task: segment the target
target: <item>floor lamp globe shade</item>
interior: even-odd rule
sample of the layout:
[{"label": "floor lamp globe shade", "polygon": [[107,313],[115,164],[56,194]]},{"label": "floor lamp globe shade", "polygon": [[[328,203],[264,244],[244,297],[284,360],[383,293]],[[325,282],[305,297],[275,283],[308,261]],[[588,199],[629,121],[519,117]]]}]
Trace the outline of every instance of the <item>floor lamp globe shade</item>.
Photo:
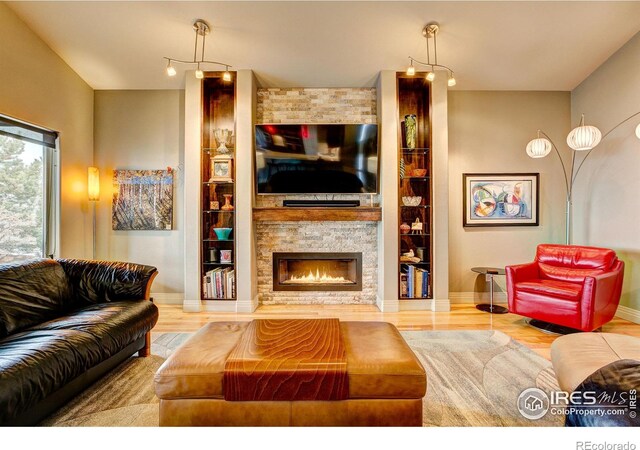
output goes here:
[{"label": "floor lamp globe shade", "polygon": [[97,167],[88,167],[88,201],[99,201],[100,192],[99,171]]},{"label": "floor lamp globe shade", "polygon": [[640,124],[638,124],[638,126],[636,128],[635,133],[638,139],[640,139]]},{"label": "floor lamp globe shade", "polygon": [[583,151],[590,150],[597,146],[601,140],[602,136],[600,131],[597,127],[584,125],[574,128],[567,137],[567,143],[569,147],[576,151]]},{"label": "floor lamp globe shade", "polygon": [[551,152],[552,148],[551,142],[544,138],[539,138],[531,140],[526,147],[526,152],[529,157],[534,158],[542,158],[546,156]]}]

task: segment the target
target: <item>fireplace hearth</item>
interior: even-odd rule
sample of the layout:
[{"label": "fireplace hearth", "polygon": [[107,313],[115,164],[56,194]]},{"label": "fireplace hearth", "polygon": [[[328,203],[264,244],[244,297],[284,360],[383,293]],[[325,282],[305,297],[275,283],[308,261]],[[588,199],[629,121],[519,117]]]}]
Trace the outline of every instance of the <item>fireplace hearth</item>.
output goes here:
[{"label": "fireplace hearth", "polygon": [[273,291],[362,291],[362,253],[308,252],[287,253],[273,252]]}]

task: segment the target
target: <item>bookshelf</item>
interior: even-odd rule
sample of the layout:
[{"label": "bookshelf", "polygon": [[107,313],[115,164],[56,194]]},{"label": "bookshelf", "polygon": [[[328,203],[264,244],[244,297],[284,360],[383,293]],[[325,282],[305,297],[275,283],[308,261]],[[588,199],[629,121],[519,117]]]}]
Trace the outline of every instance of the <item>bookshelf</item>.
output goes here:
[{"label": "bookshelf", "polygon": [[220,301],[235,301],[237,296],[236,255],[236,217],[235,210],[236,188],[235,159],[236,149],[235,145],[236,137],[235,123],[236,105],[236,74],[232,72],[232,81],[226,81],[222,79],[223,72],[206,72],[202,82],[201,197],[200,275],[201,279],[201,298],[205,300]]},{"label": "bookshelf", "polygon": [[[431,132],[431,99],[430,84],[425,78],[425,74],[418,73],[411,77],[399,72],[396,77],[397,84],[398,138],[398,161],[400,169],[398,175],[398,232],[399,246],[398,265],[399,287],[398,298],[404,300],[433,298],[432,227]],[[407,138],[407,125],[404,117],[408,115],[415,115],[415,139]],[[406,197],[421,197],[417,205],[407,201]],[[406,256],[412,252],[413,256]]]}]

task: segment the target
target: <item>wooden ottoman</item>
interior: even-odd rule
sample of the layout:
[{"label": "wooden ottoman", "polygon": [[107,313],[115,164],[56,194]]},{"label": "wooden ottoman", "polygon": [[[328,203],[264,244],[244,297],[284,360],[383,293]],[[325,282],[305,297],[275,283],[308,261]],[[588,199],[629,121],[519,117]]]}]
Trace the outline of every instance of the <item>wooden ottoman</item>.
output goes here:
[{"label": "wooden ottoman", "polygon": [[307,320],[255,320],[251,322],[217,322],[207,324],[172,354],[155,374],[155,391],[160,400],[160,426],[422,426],[422,399],[426,391],[426,374],[421,364],[395,327],[386,322],[340,322],[336,319],[311,319]]}]

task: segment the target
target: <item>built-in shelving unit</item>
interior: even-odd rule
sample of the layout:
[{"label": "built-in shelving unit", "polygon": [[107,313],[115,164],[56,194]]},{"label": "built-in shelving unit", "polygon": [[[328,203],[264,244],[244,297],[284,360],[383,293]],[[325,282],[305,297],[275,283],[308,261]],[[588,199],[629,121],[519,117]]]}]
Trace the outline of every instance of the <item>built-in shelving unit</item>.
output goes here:
[{"label": "built-in shelving unit", "polygon": [[[431,130],[431,99],[430,84],[421,73],[411,77],[399,72],[397,76],[398,134],[398,162],[401,169],[398,174],[398,196],[399,212],[398,222],[399,252],[398,259],[399,299],[433,299],[432,230]],[[416,115],[416,131],[415,148],[409,148],[406,140],[405,115]],[[405,204],[402,197],[417,197],[421,197],[420,202],[414,206]],[[417,258],[421,256],[420,260],[408,260],[406,254],[411,252]],[[424,173],[414,173],[415,169]]]},{"label": "built-in shelving unit", "polygon": [[[206,300],[227,301],[236,300],[237,283],[236,268],[236,249],[235,234],[236,228],[235,213],[235,134],[236,94],[235,73],[231,81],[223,81],[221,72],[207,72],[202,82],[202,108],[201,177],[202,183],[201,196],[201,251],[200,256],[201,298]],[[228,152],[219,151],[220,143],[216,138],[216,130],[230,130],[226,145]],[[229,237],[219,238],[214,229],[231,228]]]}]

